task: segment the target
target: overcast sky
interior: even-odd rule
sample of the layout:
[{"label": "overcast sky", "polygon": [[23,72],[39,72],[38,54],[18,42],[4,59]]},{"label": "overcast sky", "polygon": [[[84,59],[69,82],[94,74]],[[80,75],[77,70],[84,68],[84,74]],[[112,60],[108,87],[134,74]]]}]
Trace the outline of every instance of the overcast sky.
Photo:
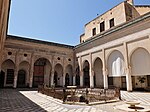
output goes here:
[{"label": "overcast sky", "polygon": [[[76,45],[79,43],[79,39],[80,35],[84,33],[84,25],[96,17],[97,17],[97,14],[100,15],[111,8],[125,0],[11,0],[11,7],[9,21],[9,25],[8,34],[19,36],[36,39],[49,41],[59,43],[67,44],[72,45]],[[136,5],[142,5],[146,4],[150,5],[150,0],[134,0]]]}]

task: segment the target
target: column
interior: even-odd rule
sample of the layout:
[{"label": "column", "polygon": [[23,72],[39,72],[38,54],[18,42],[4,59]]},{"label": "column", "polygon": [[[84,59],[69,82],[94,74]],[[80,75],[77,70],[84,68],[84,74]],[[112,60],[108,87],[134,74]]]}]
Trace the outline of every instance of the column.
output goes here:
[{"label": "column", "polygon": [[30,80],[29,85],[29,87],[32,88],[33,84],[33,77],[34,73],[33,75],[34,70],[32,69],[34,69],[33,58],[32,60],[33,56],[31,59],[30,72],[29,70],[30,75],[29,82]]},{"label": "column", "polygon": [[94,88],[94,71],[90,69],[89,73],[90,71],[90,88]]},{"label": "column", "polygon": [[80,72],[80,87],[83,87],[83,74],[84,76],[82,69]]},{"label": "column", "polygon": [[131,92],[132,90],[132,79],[130,71],[131,68],[127,68],[126,71],[126,81],[127,87],[127,91]]},{"label": "column", "polygon": [[33,68],[31,68],[30,73],[30,77],[29,82],[30,80],[29,84],[29,87],[32,88],[33,84]]},{"label": "column", "polygon": [[65,80],[66,72],[64,72],[63,75],[63,87],[65,87]]},{"label": "column", "polygon": [[125,41],[123,45],[124,45],[124,52],[125,64],[126,68],[125,73],[126,71],[126,81],[127,91],[132,91],[132,84],[131,71],[131,67],[129,66],[130,64],[129,65],[128,53],[128,49],[127,44]]},{"label": "column", "polygon": [[16,88],[17,86],[17,77],[18,71],[19,70],[15,69],[14,74],[14,83],[13,88]]},{"label": "column", "polygon": [[54,71],[52,69],[51,74],[51,87],[54,86]]},{"label": "column", "polygon": [[90,80],[90,88],[94,88],[94,73],[92,63],[92,53],[89,54],[90,60],[90,65],[88,66],[90,66],[89,70]]},{"label": "column", "polygon": [[34,52],[32,52],[30,60],[30,66],[29,77],[30,75],[29,82],[29,87],[32,88],[33,84],[33,77],[34,73],[33,75],[34,71]]},{"label": "column", "polygon": [[104,82],[104,89],[108,89],[108,72],[105,68],[105,70],[103,70],[103,74]]},{"label": "column", "polygon": [[76,84],[76,76],[73,76],[73,86],[77,85]]}]

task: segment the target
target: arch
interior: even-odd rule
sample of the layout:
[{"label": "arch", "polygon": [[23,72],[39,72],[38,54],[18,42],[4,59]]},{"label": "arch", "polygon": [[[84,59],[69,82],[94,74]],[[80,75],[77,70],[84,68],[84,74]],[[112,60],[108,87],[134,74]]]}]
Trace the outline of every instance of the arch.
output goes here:
[{"label": "arch", "polygon": [[[17,87],[26,87],[29,86],[29,80],[31,79],[29,77],[31,77],[29,76],[30,65],[28,61],[22,61],[22,62],[20,62],[20,64],[19,64],[19,71],[18,71],[18,75],[20,75],[20,76],[18,76],[18,79],[21,77],[24,78],[24,80],[23,79],[19,79],[23,81],[22,83],[21,82],[18,82],[18,80],[17,80]],[[25,76],[23,76],[23,74],[21,73],[19,71],[24,71],[25,72]],[[21,84],[21,85],[18,85],[18,84]],[[24,81],[25,80],[25,82]],[[20,74],[21,74],[21,75]],[[23,84],[24,83],[24,84]]]},{"label": "arch", "polygon": [[56,70],[54,73],[54,83],[57,87],[57,83],[58,77]]},{"label": "arch", "polygon": [[39,60],[43,59],[44,61],[44,59],[47,60],[51,65],[51,60],[49,60],[49,58],[41,56],[39,56],[34,59],[34,63],[38,61]]},{"label": "arch", "polygon": [[[133,51],[130,58],[131,73],[132,77],[132,84],[134,89],[137,88],[147,88],[145,87],[150,86],[150,68],[149,70],[150,64],[150,55],[148,51],[149,50],[144,49],[146,48],[139,47]],[[141,84],[139,80],[142,78],[144,78],[144,82],[142,83]]]},{"label": "arch", "polygon": [[94,62],[93,64],[94,74],[94,86],[99,87],[103,87],[103,69],[102,71],[103,67],[102,60],[98,57],[97,57]]},{"label": "arch", "polygon": [[2,64],[2,71],[4,72],[5,76],[4,86],[6,86],[13,87],[14,79],[14,73],[15,65],[13,61],[9,59],[5,60]]},{"label": "arch", "polygon": [[95,61],[98,59],[100,59],[102,62],[103,65],[103,60],[99,57],[95,57],[92,62],[92,67],[94,67]]},{"label": "arch", "polygon": [[149,69],[150,65],[150,55],[148,51],[144,48],[138,47],[140,48],[135,49],[132,53],[130,58],[131,70],[132,76],[137,76],[146,75],[150,75],[150,67]]},{"label": "arch", "polygon": [[83,78],[83,80],[84,84],[83,82],[84,86],[89,87],[90,87],[90,82],[89,69],[90,68],[89,63],[86,59],[83,64],[83,75],[84,73]]},{"label": "arch", "polygon": [[[66,67],[66,75],[68,76],[65,76],[65,84],[66,86],[70,85],[73,85],[73,68],[71,64],[68,64]],[[67,84],[68,85],[66,85],[66,84]]]},{"label": "arch", "polygon": [[[55,82],[54,81],[56,87],[57,86],[63,86],[63,66],[61,64],[57,63],[55,66],[54,70],[55,72],[53,73],[57,74],[57,78]],[[55,75],[54,76],[55,78]]]},{"label": "arch", "polygon": [[69,86],[70,84],[70,77],[68,73],[66,73],[65,78],[65,86]]},{"label": "arch", "polygon": [[117,50],[113,50],[115,51],[111,52],[109,56],[107,61],[108,73],[108,85],[111,86],[113,85],[114,86],[122,88],[126,88],[126,80],[124,80],[125,78],[125,65],[124,58],[121,52]]},{"label": "arch", "polygon": [[79,64],[76,69],[76,85],[79,86],[80,86],[80,69]]},{"label": "arch", "polygon": [[33,83],[33,87],[37,87],[39,84],[43,84],[43,83],[49,86],[50,84],[50,79],[51,71],[52,67],[50,61],[48,59],[44,58],[40,58],[36,60],[34,64],[34,68]]},{"label": "arch", "polygon": [[17,83],[17,87],[25,87],[26,85],[26,71],[22,69],[23,70],[19,70],[18,73]]},{"label": "arch", "polygon": [[109,72],[108,75],[111,76],[125,76],[125,67],[124,58],[121,52],[117,50],[113,50],[115,51],[111,52],[107,60],[108,72]]}]

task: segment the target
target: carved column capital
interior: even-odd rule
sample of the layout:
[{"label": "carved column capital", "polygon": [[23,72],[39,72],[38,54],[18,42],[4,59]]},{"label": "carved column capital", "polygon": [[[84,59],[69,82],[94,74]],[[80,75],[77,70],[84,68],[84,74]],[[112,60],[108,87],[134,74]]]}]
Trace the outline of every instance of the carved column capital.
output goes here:
[{"label": "carved column capital", "polygon": [[103,75],[108,75],[108,69],[106,68],[104,69],[103,70]]}]

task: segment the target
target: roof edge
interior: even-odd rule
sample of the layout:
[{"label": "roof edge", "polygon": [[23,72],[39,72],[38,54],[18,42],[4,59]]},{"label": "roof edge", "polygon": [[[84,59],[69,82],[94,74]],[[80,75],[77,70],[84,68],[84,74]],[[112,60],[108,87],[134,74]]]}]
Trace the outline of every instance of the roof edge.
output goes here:
[{"label": "roof edge", "polygon": [[7,35],[7,38],[6,39],[21,40],[20,41],[32,42],[36,43],[49,45],[61,47],[72,49],[75,47],[76,46],[74,46],[63,44],[51,42],[40,40],[34,39],[23,37],[11,35]]}]

